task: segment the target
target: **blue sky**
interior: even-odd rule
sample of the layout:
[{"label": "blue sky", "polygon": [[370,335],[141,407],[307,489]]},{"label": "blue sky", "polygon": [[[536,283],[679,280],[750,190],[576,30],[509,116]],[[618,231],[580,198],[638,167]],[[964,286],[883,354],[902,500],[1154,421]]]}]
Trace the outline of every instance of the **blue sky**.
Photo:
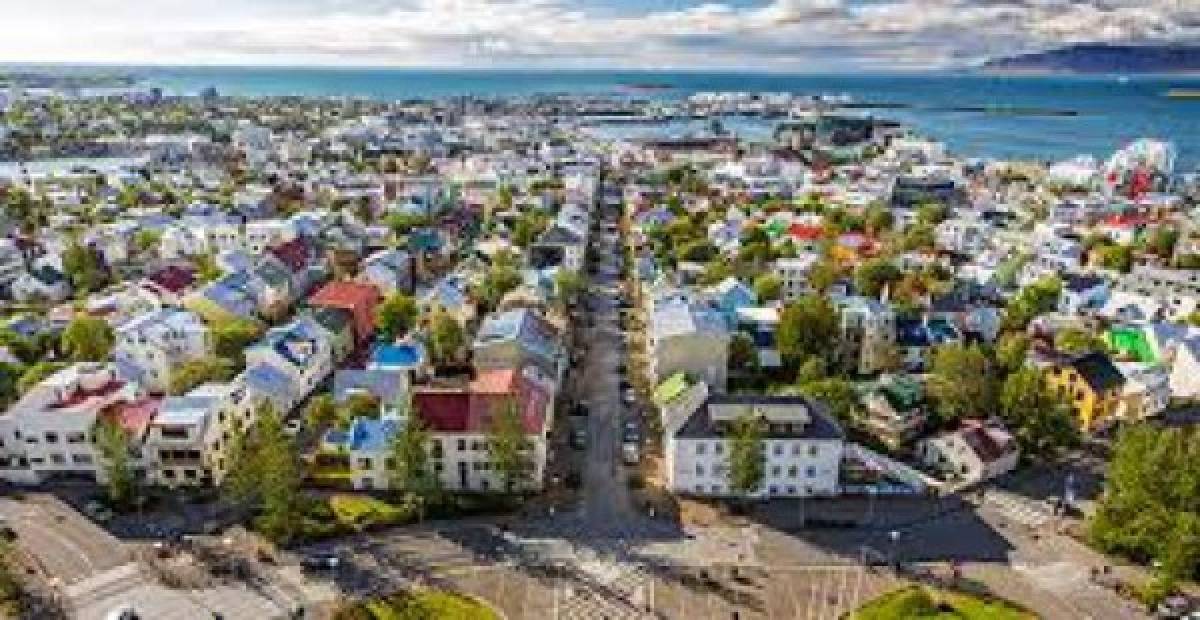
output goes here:
[{"label": "blue sky", "polygon": [[966,66],[989,57],[1086,41],[1133,42],[1200,42],[1200,0],[707,0],[163,0],[21,0],[21,11],[8,11],[0,44],[0,62],[67,62],[190,64],[249,64],[387,66],[690,69],[706,68],[805,71],[921,69]]}]

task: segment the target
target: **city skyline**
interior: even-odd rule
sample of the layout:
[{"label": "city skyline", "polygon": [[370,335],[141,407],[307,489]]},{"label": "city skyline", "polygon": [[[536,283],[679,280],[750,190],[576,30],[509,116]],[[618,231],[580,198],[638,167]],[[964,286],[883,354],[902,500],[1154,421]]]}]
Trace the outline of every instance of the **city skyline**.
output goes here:
[{"label": "city skyline", "polygon": [[754,69],[772,71],[907,70],[969,67],[989,58],[1083,42],[1138,43],[1194,43],[1200,40],[1200,5],[1182,0],[729,0],[715,2],[603,0],[386,0],[214,1],[201,4],[171,0],[151,3],[71,0],[47,0],[8,17],[9,33],[0,43],[0,63],[176,64],[494,68]]}]

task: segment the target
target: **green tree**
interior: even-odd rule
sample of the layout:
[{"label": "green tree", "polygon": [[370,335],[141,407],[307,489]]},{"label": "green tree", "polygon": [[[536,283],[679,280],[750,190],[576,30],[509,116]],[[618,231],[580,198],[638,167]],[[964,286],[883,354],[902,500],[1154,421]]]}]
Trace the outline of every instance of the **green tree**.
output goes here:
[{"label": "green tree", "polygon": [[494,310],[505,295],[520,285],[522,281],[521,273],[516,267],[505,264],[499,263],[494,265],[488,270],[483,279],[476,288],[475,295],[479,300],[485,311]]},{"label": "green tree", "polygon": [[689,241],[677,247],[676,257],[679,262],[695,262],[704,263],[713,260],[717,257],[718,250],[712,243],[706,240],[697,240],[693,241]]},{"label": "green tree", "polygon": [[765,453],[764,434],[759,419],[750,414],[744,414],[733,422],[730,431],[730,448],[728,472],[728,480],[732,491],[743,496],[747,496],[761,488],[765,475],[766,460]]},{"label": "green tree", "polygon": [[19,391],[18,387],[19,381],[25,371],[24,367],[18,364],[4,363],[0,363],[0,410],[5,409],[19,396]]},{"label": "green tree", "polygon": [[1105,489],[1088,524],[1088,539],[1103,552],[1121,554],[1141,562],[1159,561],[1159,578],[1166,591],[1175,580],[1195,577],[1200,569],[1200,456],[1200,427],[1160,428],[1148,424],[1130,425],[1121,431],[1107,472]]},{"label": "green tree", "polygon": [[1055,347],[1060,351],[1068,354],[1077,355],[1095,351],[1103,351],[1107,348],[1104,340],[1089,330],[1078,328],[1066,328],[1059,331],[1055,336]]},{"label": "green tree", "polygon": [[780,277],[774,274],[767,273],[759,276],[754,280],[753,289],[758,299],[759,303],[766,303],[779,300],[782,294],[782,281]]},{"label": "green tree", "polygon": [[926,203],[919,206],[917,210],[917,219],[918,223],[929,226],[934,226],[945,220],[948,214],[947,206],[937,203]]},{"label": "green tree", "polygon": [[799,386],[799,391],[806,396],[816,401],[824,403],[829,409],[830,413],[844,425],[855,426],[861,422],[862,413],[857,392],[849,381],[836,377],[831,377],[812,381]]},{"label": "green tree", "polygon": [[248,319],[237,319],[229,321],[224,321],[212,326],[211,330],[215,355],[220,357],[237,360],[242,359],[246,347],[260,338],[263,333],[263,326],[256,321]]},{"label": "green tree", "polygon": [[729,369],[736,372],[755,372],[758,367],[758,353],[751,335],[744,332],[739,331],[734,333],[730,341],[728,360]]},{"label": "green tree", "polygon": [[124,508],[132,504],[136,490],[136,483],[129,451],[129,438],[124,428],[113,420],[103,420],[97,424],[94,431],[97,449],[100,454],[105,475],[105,487],[110,502],[115,506]]},{"label": "green tree", "polygon": [[892,212],[885,207],[878,205],[874,205],[867,210],[865,217],[865,225],[868,233],[875,235],[880,235],[891,230],[894,224],[894,218]]},{"label": "green tree", "polygon": [[527,248],[546,228],[548,224],[548,220],[546,216],[536,211],[531,211],[521,215],[513,224],[512,239],[513,244],[521,248]]},{"label": "green tree", "polygon": [[298,533],[303,509],[302,498],[299,492],[300,480],[300,469],[295,446],[284,430],[282,420],[269,403],[263,403],[257,410],[254,423],[243,433],[237,436],[231,446],[230,465],[223,485],[227,498],[256,510],[255,526],[265,537],[284,545]]},{"label": "green tree", "polygon": [[78,241],[72,241],[65,250],[62,257],[63,269],[73,288],[78,291],[89,292],[99,290],[107,282],[108,275],[100,256],[93,248],[81,245]]},{"label": "green tree", "polygon": [[1096,250],[1100,265],[1106,268],[1114,270],[1123,273],[1129,273],[1132,267],[1133,261],[1133,251],[1129,246],[1121,245],[1106,245]]},{"label": "green tree", "polygon": [[65,364],[58,362],[39,362],[27,368],[19,378],[16,385],[17,389],[20,394],[24,394],[47,378],[65,367]]},{"label": "green tree", "polygon": [[445,366],[457,360],[460,353],[465,344],[465,335],[462,327],[457,320],[445,313],[438,313],[433,317],[430,332],[430,354],[435,364],[439,366]]},{"label": "green tree", "polygon": [[999,401],[1001,415],[1015,434],[1025,454],[1054,458],[1062,449],[1076,446],[1079,440],[1079,433],[1071,410],[1047,384],[1038,370],[1030,367],[1022,367],[1009,375],[1002,384]]},{"label": "green tree", "polygon": [[376,309],[375,324],[380,336],[387,341],[392,341],[408,332],[414,325],[419,313],[417,303],[412,296],[397,292],[387,297]]},{"label": "green tree", "polygon": [[199,281],[205,283],[213,281],[221,277],[222,273],[220,268],[217,264],[215,258],[212,254],[206,253],[198,256],[194,257],[193,261],[196,277]]},{"label": "green tree", "polygon": [[406,501],[414,502],[423,507],[436,501],[440,488],[440,481],[432,465],[428,449],[430,442],[430,435],[420,417],[411,414],[401,430],[393,435],[389,449],[393,468],[391,472],[393,485]]},{"label": "green tree", "polygon": [[145,253],[158,248],[161,238],[161,233],[155,230],[149,229],[141,229],[136,232],[133,239],[134,246],[139,253]]},{"label": "green tree", "polygon": [[796,384],[800,386],[823,379],[827,376],[827,365],[826,360],[818,356],[811,356],[801,364],[797,373]]},{"label": "green tree", "polygon": [[168,390],[171,395],[181,395],[202,384],[212,382],[224,382],[233,378],[237,371],[237,367],[233,361],[225,358],[214,356],[200,357],[182,362],[172,369]]},{"label": "green tree", "polygon": [[565,269],[559,269],[556,273],[554,278],[556,294],[560,300],[567,304],[573,303],[586,287],[586,284],[583,278],[579,273]]},{"label": "green tree", "polygon": [[936,348],[933,355],[928,383],[928,392],[935,404],[937,412],[944,421],[951,421],[970,416],[986,415],[993,410],[995,383],[987,357],[979,347],[947,344]]},{"label": "green tree", "polygon": [[886,259],[881,258],[868,261],[859,266],[854,275],[855,286],[860,295],[875,298],[879,297],[884,286],[898,282],[903,274],[896,266]]},{"label": "green tree", "polygon": [[826,293],[841,276],[842,271],[837,262],[829,258],[825,258],[813,265],[810,270],[808,276],[810,288],[819,293]]},{"label": "green tree", "polygon": [[529,443],[525,435],[524,427],[516,401],[510,401],[489,421],[487,437],[487,449],[491,466],[499,475],[506,493],[511,493],[527,485],[533,466],[529,453]]},{"label": "green tree", "polygon": [[97,362],[106,360],[114,344],[114,335],[112,330],[106,322],[102,319],[85,316],[72,320],[63,332],[61,344],[63,351],[74,361],[80,362],[84,361]]},{"label": "green tree", "polygon": [[1025,366],[1030,345],[1030,337],[1023,332],[1010,332],[1002,335],[996,344],[995,353],[997,364],[1001,370],[1007,373],[1012,373]]},{"label": "green tree", "polygon": [[305,417],[308,427],[319,431],[328,428],[338,421],[338,409],[332,395],[326,393],[313,396],[305,410]]},{"label": "green tree", "polygon": [[1033,318],[1056,309],[1061,291],[1061,281],[1054,277],[1050,277],[1035,282],[1025,287],[1009,301],[1005,311],[1003,326],[1006,330],[1017,330],[1024,329]]},{"label": "green tree", "polygon": [[1177,229],[1164,226],[1159,226],[1146,240],[1147,251],[1148,250],[1161,258],[1168,259],[1173,256],[1179,237],[1179,233]]},{"label": "green tree", "polygon": [[785,306],[781,313],[777,334],[777,345],[783,357],[795,368],[799,361],[810,356],[820,356],[827,357],[838,347],[833,346],[838,336],[839,324],[839,317],[836,310],[825,297],[818,295],[806,295]]}]

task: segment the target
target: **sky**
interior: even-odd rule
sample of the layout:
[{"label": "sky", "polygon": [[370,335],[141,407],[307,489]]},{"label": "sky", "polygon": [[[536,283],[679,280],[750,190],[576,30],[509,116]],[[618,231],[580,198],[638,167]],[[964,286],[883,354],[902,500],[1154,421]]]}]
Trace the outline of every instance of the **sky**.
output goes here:
[{"label": "sky", "polygon": [[1075,42],[1200,42],[1200,0],[374,0],[0,0],[0,4],[20,4],[5,11],[0,63],[54,63],[296,65],[448,67],[691,69],[752,69],[760,71],[920,70],[969,66],[990,57],[1045,49]]}]

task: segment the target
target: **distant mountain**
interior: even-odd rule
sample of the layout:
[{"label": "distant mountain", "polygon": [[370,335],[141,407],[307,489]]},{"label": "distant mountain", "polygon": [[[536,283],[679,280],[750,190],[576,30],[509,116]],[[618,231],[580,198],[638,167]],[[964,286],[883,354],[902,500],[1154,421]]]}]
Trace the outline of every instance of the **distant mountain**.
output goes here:
[{"label": "distant mountain", "polygon": [[1200,45],[1118,45],[1098,44],[1082,44],[1046,51],[990,60],[982,66],[983,71],[998,72],[1122,73],[1175,73],[1200,72]]}]

